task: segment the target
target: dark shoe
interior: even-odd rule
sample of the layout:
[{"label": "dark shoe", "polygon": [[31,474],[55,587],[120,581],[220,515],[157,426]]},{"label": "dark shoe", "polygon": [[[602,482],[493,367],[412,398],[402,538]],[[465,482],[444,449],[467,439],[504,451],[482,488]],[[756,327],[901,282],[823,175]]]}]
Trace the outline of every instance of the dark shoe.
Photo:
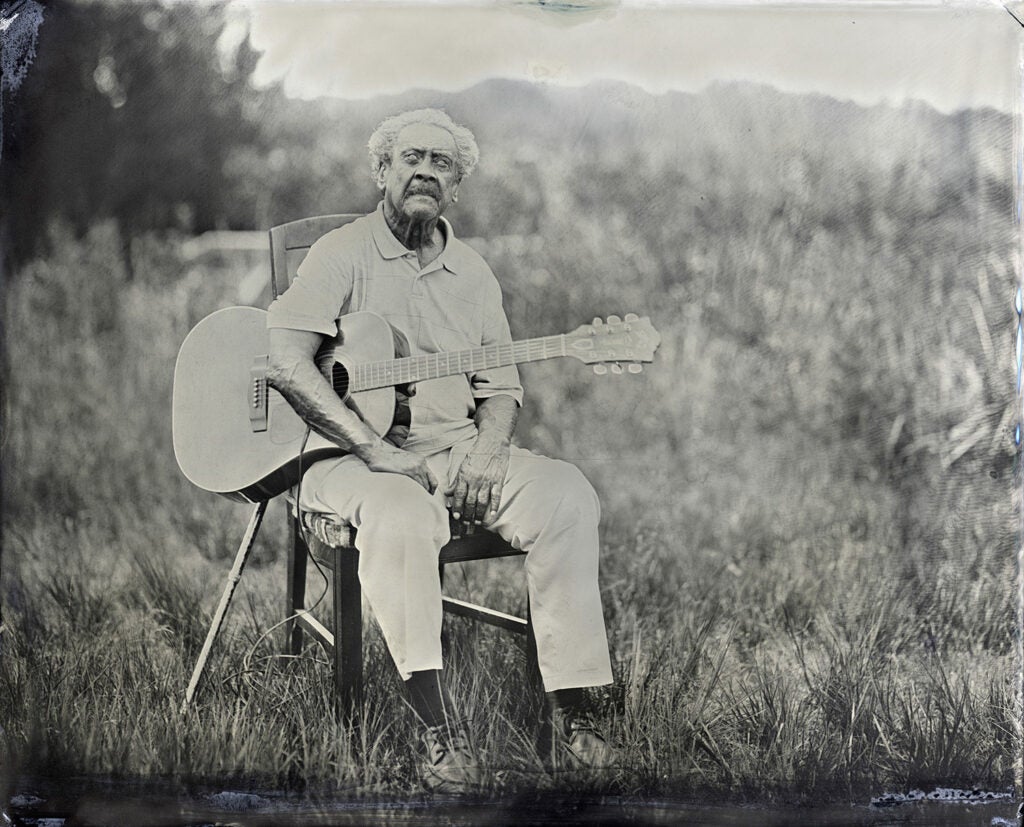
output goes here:
[{"label": "dark shoe", "polygon": [[428,727],[423,734],[423,740],[427,753],[427,758],[423,766],[423,784],[432,792],[446,794],[458,794],[476,791],[480,785],[480,772],[478,764],[469,747],[465,736],[458,728],[443,726]]},{"label": "dark shoe", "polygon": [[566,747],[569,753],[584,766],[593,769],[611,769],[617,766],[619,762],[619,757],[617,752],[593,726],[586,724],[579,724],[572,728]]},{"label": "dark shoe", "polygon": [[555,710],[552,721],[556,754],[555,766],[603,770],[614,769],[620,762],[617,751],[608,743],[591,718],[584,716],[571,716],[559,710]]}]

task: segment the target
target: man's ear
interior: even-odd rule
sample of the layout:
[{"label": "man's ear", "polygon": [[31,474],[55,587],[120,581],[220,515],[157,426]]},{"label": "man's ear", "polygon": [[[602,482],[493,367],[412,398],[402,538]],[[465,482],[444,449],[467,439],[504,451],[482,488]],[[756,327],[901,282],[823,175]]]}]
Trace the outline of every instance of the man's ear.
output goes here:
[{"label": "man's ear", "polygon": [[381,162],[376,174],[376,183],[379,190],[383,191],[385,188],[386,179],[390,164],[387,160]]},{"label": "man's ear", "polygon": [[453,185],[451,189],[452,197],[452,201],[455,202],[458,200],[458,191],[459,185],[461,181],[456,181]]}]

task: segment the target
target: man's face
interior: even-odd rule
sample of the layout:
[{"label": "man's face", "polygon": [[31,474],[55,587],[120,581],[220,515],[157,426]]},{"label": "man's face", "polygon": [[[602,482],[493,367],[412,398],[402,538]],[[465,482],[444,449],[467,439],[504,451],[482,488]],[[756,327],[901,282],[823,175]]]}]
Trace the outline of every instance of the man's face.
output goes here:
[{"label": "man's face", "polygon": [[415,221],[436,220],[452,202],[457,193],[458,185],[455,140],[446,129],[426,124],[413,124],[402,129],[395,140],[390,163],[385,164],[378,173],[378,185],[384,194],[386,204],[395,214]]}]

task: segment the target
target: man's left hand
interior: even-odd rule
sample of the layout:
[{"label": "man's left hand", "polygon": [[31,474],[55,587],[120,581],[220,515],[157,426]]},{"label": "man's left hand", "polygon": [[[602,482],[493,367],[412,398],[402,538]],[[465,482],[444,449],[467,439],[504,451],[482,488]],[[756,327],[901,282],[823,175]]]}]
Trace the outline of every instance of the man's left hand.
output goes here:
[{"label": "man's left hand", "polygon": [[457,472],[445,490],[446,503],[451,511],[453,520],[464,525],[466,534],[472,534],[476,525],[488,525],[494,520],[500,505],[502,487],[508,467],[510,450],[508,442],[478,439],[460,466]]}]

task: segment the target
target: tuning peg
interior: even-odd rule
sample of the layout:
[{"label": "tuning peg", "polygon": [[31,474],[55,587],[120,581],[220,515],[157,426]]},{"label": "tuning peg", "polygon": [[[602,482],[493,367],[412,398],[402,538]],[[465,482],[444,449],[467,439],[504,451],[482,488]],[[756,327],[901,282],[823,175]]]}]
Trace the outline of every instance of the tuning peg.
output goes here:
[{"label": "tuning peg", "polygon": [[628,371],[634,374],[638,374],[642,372],[643,368],[642,364],[638,363],[632,363],[628,365]]},{"label": "tuning peg", "polygon": [[610,315],[607,319],[608,324],[617,324],[621,323],[620,317],[616,315]]},{"label": "tuning peg", "polygon": [[608,373],[608,367],[602,364],[594,364],[594,370],[595,374],[600,375],[604,375]]},{"label": "tuning peg", "polygon": [[631,313],[627,313],[623,319],[627,322],[633,322],[639,320],[638,314]]},{"label": "tuning peg", "polygon": [[616,362],[610,366],[612,374],[621,375],[623,372],[622,366]]}]

